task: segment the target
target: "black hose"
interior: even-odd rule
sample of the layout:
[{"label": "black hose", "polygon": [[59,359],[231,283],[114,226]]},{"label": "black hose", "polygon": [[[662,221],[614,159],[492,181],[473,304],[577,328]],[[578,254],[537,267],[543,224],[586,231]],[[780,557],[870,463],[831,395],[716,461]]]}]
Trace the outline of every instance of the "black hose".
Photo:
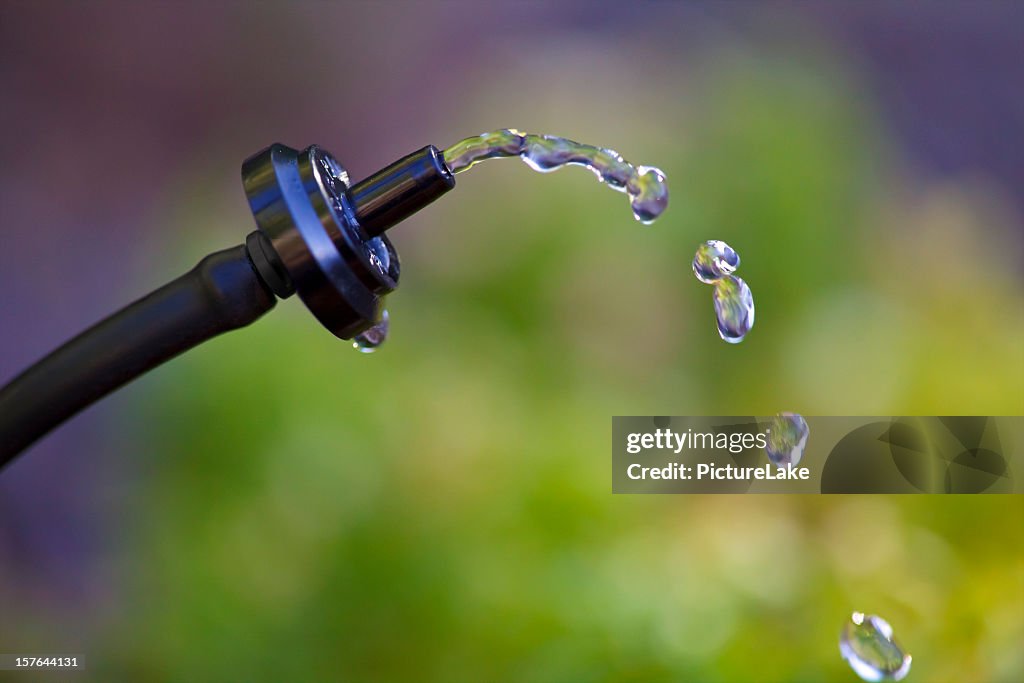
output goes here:
[{"label": "black hose", "polygon": [[257,274],[243,245],[208,255],[191,271],[100,322],[51,353],[0,389],[0,469],[39,438],[79,411],[142,374],[181,353],[219,334],[248,325],[274,307],[276,299]]}]

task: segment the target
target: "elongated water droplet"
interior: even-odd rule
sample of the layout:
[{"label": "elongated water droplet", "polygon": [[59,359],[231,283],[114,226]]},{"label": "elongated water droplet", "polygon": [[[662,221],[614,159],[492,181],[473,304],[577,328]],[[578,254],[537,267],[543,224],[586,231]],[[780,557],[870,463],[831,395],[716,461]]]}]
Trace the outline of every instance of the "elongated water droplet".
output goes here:
[{"label": "elongated water droplet", "polygon": [[722,339],[727,342],[735,344],[742,341],[753,325],[755,314],[753,296],[748,286],[741,278],[731,275],[727,275],[714,283],[713,297],[719,333]]},{"label": "elongated water droplet", "polygon": [[781,412],[774,417],[770,426],[765,449],[769,459],[774,464],[781,467],[795,467],[801,460],[806,444],[809,433],[809,428],[807,422],[801,415],[787,412]]},{"label": "elongated water droplet", "polygon": [[524,135],[524,147],[520,154],[521,159],[535,171],[545,173],[554,171],[573,160],[574,143],[566,139],[553,136]]},{"label": "elongated water droplet", "polygon": [[453,173],[460,173],[487,159],[511,157],[519,157],[534,170],[545,173],[570,165],[578,165],[590,169],[599,180],[613,189],[628,194],[635,219],[646,224],[653,222],[666,209],[668,202],[668,190],[664,175],[658,168],[643,166],[635,167],[614,150],[596,147],[555,136],[527,134],[514,129],[503,129],[464,139],[444,151],[445,162]]},{"label": "elongated water droplet", "polygon": [[705,284],[713,284],[725,276],[731,274],[738,268],[740,261],[738,253],[722,240],[709,240],[699,246],[695,254],[692,266],[696,278]]},{"label": "elongated water droplet", "polygon": [[386,309],[382,313],[381,320],[376,324],[354,337],[352,346],[362,353],[373,353],[386,340],[389,329],[389,315]]},{"label": "elongated water droplet", "polygon": [[839,646],[842,657],[846,660],[857,675],[866,681],[898,681],[903,679],[910,670],[912,658],[907,654],[894,642],[892,628],[885,620],[877,616],[854,612],[841,632]]}]

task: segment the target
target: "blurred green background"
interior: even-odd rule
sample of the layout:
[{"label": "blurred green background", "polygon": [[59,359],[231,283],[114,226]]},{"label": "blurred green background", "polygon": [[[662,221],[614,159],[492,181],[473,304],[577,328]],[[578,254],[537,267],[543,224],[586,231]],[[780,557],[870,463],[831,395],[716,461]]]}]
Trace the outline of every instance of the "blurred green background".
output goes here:
[{"label": "blurred green background", "polygon": [[[997,162],[936,170],[915,153],[888,105],[886,71],[867,39],[876,23],[904,27],[896,44],[926,57],[943,33],[981,30],[955,13],[909,17],[881,2],[871,14],[847,5],[669,5],[356,3],[343,5],[91,6],[61,20],[82,27],[57,34],[57,61],[105,93],[148,98],[160,118],[129,126],[137,105],[71,109],[68,120],[119,112],[121,131],[91,125],[36,136],[74,143],[62,183],[85,195],[111,179],[93,168],[104,142],[118,142],[113,182],[143,174],[121,142],[167,136],[143,153],[157,182],[75,205],[45,240],[16,224],[0,272],[45,275],[49,284],[28,304],[6,304],[4,378],[94,318],[182,271],[207,252],[239,241],[251,227],[235,167],[269,142],[325,145],[357,178],[413,149],[504,126],[614,147],[632,161],[661,167],[672,189],[669,210],[650,228],[634,222],[626,201],[577,168],[540,176],[514,160],[488,162],[459,177],[456,191],[391,233],[404,262],[401,288],[390,298],[391,338],[377,354],[363,356],[331,336],[293,299],[252,327],[206,344],[140,380],[49,439],[0,477],[0,652],[82,652],[90,667],[81,680],[268,681],[856,681],[838,653],[837,633],[852,610],[882,615],[915,660],[909,681],[1016,681],[1024,678],[1024,500],[1019,496],[611,496],[610,416],[799,412],[808,415],[1021,414],[1024,403],[1024,318],[1020,198]],[[710,290],[689,271],[694,248],[706,239],[724,239],[739,251],[757,306],[757,323],[742,345],[725,345],[716,333]],[[92,239],[110,248],[82,274],[103,289],[100,298],[69,292],[70,273],[33,259],[48,245],[88,255]],[[8,7],[7,33],[44,34],[52,18]],[[27,38],[4,52],[12,74],[41,70]],[[132,199],[135,212],[83,230],[72,218],[92,215]],[[9,214],[40,197],[24,179],[4,200]],[[22,113],[49,110],[46,98],[27,84],[19,93]],[[1020,125],[1011,107],[1003,121],[977,120],[1000,131]],[[1014,12],[987,25],[997,39]],[[952,81],[995,77],[964,70]],[[6,124],[4,138],[32,137]]]}]

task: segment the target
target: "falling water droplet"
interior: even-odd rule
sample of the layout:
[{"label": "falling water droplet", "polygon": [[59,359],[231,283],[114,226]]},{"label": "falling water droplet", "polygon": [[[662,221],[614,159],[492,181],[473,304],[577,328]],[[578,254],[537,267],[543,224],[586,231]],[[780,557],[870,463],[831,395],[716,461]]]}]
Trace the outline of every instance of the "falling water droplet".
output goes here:
[{"label": "falling water droplet", "polygon": [[695,254],[692,265],[695,276],[703,283],[712,284],[735,271],[740,263],[739,255],[726,242],[719,240],[709,240],[699,246]]},{"label": "falling water droplet", "polygon": [[909,654],[905,654],[893,640],[891,626],[883,619],[877,616],[854,612],[840,634],[839,646],[842,657],[846,660],[857,675],[866,681],[898,681],[903,679],[910,670],[912,658]]},{"label": "falling water droplet", "polygon": [[722,339],[729,343],[735,344],[742,341],[753,325],[755,313],[753,297],[749,287],[741,278],[731,275],[727,275],[714,283],[713,297],[719,333]]},{"label": "falling water droplet", "polygon": [[668,192],[664,174],[661,170],[655,167],[639,166],[637,170],[637,175],[627,186],[632,210],[636,219],[645,225],[650,224],[666,209],[668,201]]},{"label": "falling water droplet", "polygon": [[382,313],[381,320],[376,324],[354,337],[352,346],[362,353],[373,353],[387,339],[389,328],[389,315],[386,309]]},{"label": "falling water droplet", "polygon": [[809,428],[807,422],[801,415],[787,412],[781,412],[774,417],[770,426],[765,450],[770,461],[774,464],[781,467],[795,467],[801,460],[806,444],[809,433]]},{"label": "falling water droplet", "polygon": [[664,212],[668,202],[668,190],[664,174],[657,168],[645,166],[635,167],[613,150],[583,144],[557,136],[527,134],[514,129],[502,129],[461,140],[445,150],[444,157],[449,169],[455,174],[465,171],[482,161],[493,158],[520,157],[525,163],[538,172],[547,173],[569,165],[578,165],[590,169],[599,180],[614,190],[628,194],[635,219],[648,225]]}]

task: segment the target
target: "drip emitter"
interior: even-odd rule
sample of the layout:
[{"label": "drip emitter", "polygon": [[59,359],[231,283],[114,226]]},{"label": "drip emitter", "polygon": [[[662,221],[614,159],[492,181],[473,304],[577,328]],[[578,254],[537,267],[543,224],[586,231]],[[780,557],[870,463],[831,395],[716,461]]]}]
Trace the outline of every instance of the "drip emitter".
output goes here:
[{"label": "drip emitter", "polygon": [[437,147],[429,146],[405,157],[350,187],[347,173],[330,154],[313,145],[300,153],[278,143],[247,160],[242,167],[243,185],[258,228],[246,238],[246,252],[261,280],[277,297],[286,298],[295,292],[324,327],[342,339],[350,339],[381,320],[383,298],[397,287],[400,272],[399,257],[384,232],[452,189],[456,182]]},{"label": "drip emitter", "polygon": [[462,140],[442,152],[430,145],[399,160],[352,186],[344,169],[331,155],[314,145],[301,152],[276,143],[242,163],[242,181],[257,227],[241,245],[211,254],[189,272],[83,332],[0,389],[0,467],[67,418],[150,369],[219,334],[248,325],[275,306],[276,300],[296,294],[330,332],[367,350],[379,344],[387,334],[388,317],[382,299],[399,285],[399,257],[384,233],[453,188],[456,174],[492,158],[520,158],[536,171],[547,172],[571,165],[587,167],[607,186],[628,196],[635,218],[644,224],[654,221],[667,207],[668,192],[664,176],[658,168],[632,165],[614,150],[581,144],[564,138],[503,129]]},{"label": "drip emitter", "polygon": [[398,254],[384,233],[453,188],[456,182],[439,149],[428,145],[351,186],[346,171],[330,154],[316,145],[300,151],[276,143],[243,162],[242,182],[257,226],[241,245],[210,254],[189,272],[93,326],[51,353],[0,390],[0,467],[64,420],[145,372],[219,334],[249,325],[275,306],[277,299],[297,294],[311,312],[330,332],[343,339],[353,338],[381,321],[384,297],[397,287],[400,271]]}]

